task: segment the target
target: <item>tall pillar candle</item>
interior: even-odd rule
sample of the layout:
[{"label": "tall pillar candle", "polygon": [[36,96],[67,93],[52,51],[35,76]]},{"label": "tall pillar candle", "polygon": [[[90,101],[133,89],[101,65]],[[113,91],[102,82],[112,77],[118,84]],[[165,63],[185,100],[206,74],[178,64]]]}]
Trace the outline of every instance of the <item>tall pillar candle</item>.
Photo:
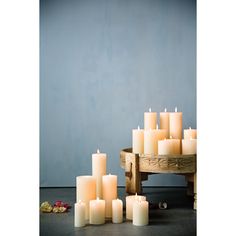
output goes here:
[{"label": "tall pillar candle", "polygon": [[79,202],[79,200],[83,201],[85,204],[85,218],[86,220],[89,219],[89,201],[95,199],[96,199],[96,178],[92,176],[79,176],[77,177],[76,178],[76,202]]},{"label": "tall pillar candle", "polygon": [[197,152],[197,139],[183,139],[182,142],[182,154],[186,155],[189,154],[196,154]]},{"label": "tall pillar candle", "polygon": [[149,219],[149,203],[147,201],[137,200],[133,202],[133,225],[139,226],[143,226],[148,225]]},{"label": "tall pillar candle", "polygon": [[98,225],[100,224],[104,224],[105,222],[105,200],[101,200],[98,198],[95,200],[90,200],[90,208],[89,223],[92,224]]},{"label": "tall pillar candle", "polygon": [[197,139],[197,130],[195,129],[191,129],[191,127],[188,128],[190,129],[184,129],[184,139],[192,139],[190,138],[194,139]]},{"label": "tall pillar candle", "polygon": [[167,130],[167,137],[165,138],[169,138],[169,112],[167,112],[166,107],[164,112],[160,112],[160,129],[164,129]]},{"label": "tall pillar candle", "polygon": [[145,112],[144,115],[144,129],[147,130],[152,129],[156,129],[157,119],[157,114],[156,112],[152,112],[151,109],[152,108],[149,108],[149,112]]},{"label": "tall pillar candle", "polygon": [[170,112],[169,115],[169,135],[172,136],[173,139],[178,139],[182,140],[182,112],[177,112],[177,106],[175,109],[175,112]]},{"label": "tall pillar candle", "polygon": [[137,195],[138,194],[134,195],[126,196],[126,219],[132,220],[133,218],[133,205],[134,201],[138,200],[139,199],[143,201],[147,199],[146,198],[145,196]]},{"label": "tall pillar candle", "polygon": [[123,221],[123,204],[122,200],[118,199],[114,199],[113,201],[112,199],[112,222],[115,223],[122,223]]},{"label": "tall pillar candle", "polygon": [[139,128],[139,127],[138,125],[138,129],[133,129],[132,134],[132,151],[133,153],[142,154],[144,153],[144,130]]},{"label": "tall pillar candle", "polygon": [[81,227],[85,226],[85,203],[83,203],[80,199],[79,202],[75,203],[74,206],[74,227]]},{"label": "tall pillar candle", "polygon": [[98,153],[92,154],[92,174],[96,179],[96,196],[100,198],[102,198],[102,176],[105,175],[106,175],[106,163],[107,155],[104,153],[100,153],[100,152],[98,149],[97,152]]},{"label": "tall pillar candle", "polygon": [[103,199],[104,199],[106,204],[105,209],[105,216],[109,218],[113,217],[112,216],[112,200],[116,199],[117,197],[117,177],[118,176],[109,174],[110,175],[104,175],[102,178],[102,183]]}]

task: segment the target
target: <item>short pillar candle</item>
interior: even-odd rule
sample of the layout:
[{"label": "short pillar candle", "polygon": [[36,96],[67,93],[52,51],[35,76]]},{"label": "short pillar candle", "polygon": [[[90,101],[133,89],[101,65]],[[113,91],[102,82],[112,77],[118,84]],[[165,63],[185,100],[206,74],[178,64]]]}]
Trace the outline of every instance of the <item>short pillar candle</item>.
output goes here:
[{"label": "short pillar candle", "polygon": [[145,112],[144,115],[144,129],[147,130],[152,129],[156,129],[157,119],[157,114],[156,112],[152,112],[151,109],[152,108],[149,108],[149,112]]},{"label": "short pillar candle", "polygon": [[196,154],[197,152],[197,139],[183,139],[182,142],[182,154],[185,155]]},{"label": "short pillar candle", "polygon": [[92,224],[97,225],[106,223],[105,222],[105,200],[101,200],[98,198],[95,200],[90,200],[90,210],[89,219],[89,223]]},{"label": "short pillar candle", "polygon": [[83,203],[80,199],[79,202],[75,203],[74,206],[74,227],[81,227],[85,226],[85,203]]},{"label": "short pillar candle", "polygon": [[184,139],[192,139],[190,138],[194,139],[197,139],[197,130],[196,129],[192,129],[190,126],[189,129],[184,129]]},{"label": "short pillar candle", "polygon": [[118,199],[114,199],[113,201],[112,199],[112,222],[115,223],[122,223],[123,221],[123,204],[122,200]]},{"label": "short pillar candle", "polygon": [[133,204],[133,225],[139,226],[143,226],[148,225],[149,219],[149,205],[148,201],[143,201],[140,199],[136,200],[135,200]]}]

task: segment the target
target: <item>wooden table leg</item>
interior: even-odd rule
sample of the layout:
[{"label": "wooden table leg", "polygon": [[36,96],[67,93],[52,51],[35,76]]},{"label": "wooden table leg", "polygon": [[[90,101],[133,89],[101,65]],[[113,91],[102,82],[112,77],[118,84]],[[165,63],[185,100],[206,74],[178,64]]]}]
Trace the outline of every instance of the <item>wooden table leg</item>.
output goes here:
[{"label": "wooden table leg", "polygon": [[197,173],[195,173],[194,176],[194,205],[193,207],[196,211],[197,207]]}]

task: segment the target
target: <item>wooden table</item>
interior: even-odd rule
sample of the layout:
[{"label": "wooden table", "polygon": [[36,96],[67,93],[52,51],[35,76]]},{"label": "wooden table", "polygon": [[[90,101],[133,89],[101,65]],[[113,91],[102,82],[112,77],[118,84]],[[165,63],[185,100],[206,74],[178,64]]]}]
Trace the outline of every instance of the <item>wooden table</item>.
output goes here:
[{"label": "wooden table", "polygon": [[184,175],[188,184],[188,189],[187,193],[194,196],[194,203],[193,208],[196,209],[197,207],[197,198],[196,179],[197,175],[196,168],[196,155],[163,155],[153,156],[141,155],[132,153],[132,148],[125,148],[120,153],[120,166],[125,169],[126,185],[126,192],[132,194],[138,193],[142,193],[142,181],[148,180],[148,175],[155,174],[171,173],[175,174]]}]

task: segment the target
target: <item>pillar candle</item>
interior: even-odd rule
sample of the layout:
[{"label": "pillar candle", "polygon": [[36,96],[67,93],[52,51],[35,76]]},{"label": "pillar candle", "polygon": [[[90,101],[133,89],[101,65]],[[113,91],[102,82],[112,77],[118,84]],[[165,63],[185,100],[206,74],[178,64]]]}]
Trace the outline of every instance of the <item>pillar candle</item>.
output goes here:
[{"label": "pillar candle", "polygon": [[172,136],[173,139],[180,139],[181,141],[182,137],[182,112],[177,112],[177,106],[175,109],[175,112],[170,112],[169,115],[169,135]]},{"label": "pillar candle", "polygon": [[197,150],[197,139],[183,139],[182,142],[182,154],[196,154]]},{"label": "pillar candle", "polygon": [[122,223],[123,221],[123,204],[122,200],[118,199],[114,199],[116,200],[112,200],[112,222],[115,223]]},{"label": "pillar candle", "polygon": [[109,174],[110,175],[104,175],[102,178],[102,183],[103,199],[104,199],[106,203],[105,212],[105,216],[109,218],[113,217],[112,216],[112,200],[117,198],[117,177],[118,176]]},{"label": "pillar candle", "polygon": [[167,137],[165,138],[169,138],[169,112],[167,112],[166,107],[164,112],[160,112],[160,129],[164,129],[167,130]]},{"label": "pillar candle", "polygon": [[184,139],[188,139],[192,138],[193,139],[197,139],[197,130],[195,129],[191,129],[191,127],[188,128],[190,129],[184,129]]},{"label": "pillar candle", "polygon": [[104,224],[105,222],[105,200],[99,200],[99,198],[95,199],[97,200],[90,200],[90,208],[89,223],[92,224],[98,225],[100,224]]},{"label": "pillar candle", "polygon": [[100,152],[98,149],[97,152],[98,153],[92,154],[92,174],[96,179],[96,196],[100,198],[102,198],[102,176],[106,174],[106,163],[107,155],[104,153],[100,153]]},{"label": "pillar candle", "polygon": [[74,227],[81,227],[85,226],[85,203],[83,203],[80,199],[78,202],[74,204]]},{"label": "pillar candle", "polygon": [[146,197],[145,196],[141,196],[136,194],[137,195],[134,195],[126,196],[126,219],[132,220],[133,218],[133,202],[138,199],[138,198],[142,200],[146,200]]},{"label": "pillar candle", "polygon": [[80,200],[84,202],[85,204],[85,218],[86,220],[89,219],[89,201],[95,199],[96,199],[96,181],[95,177],[91,176],[80,176],[76,177],[76,202],[78,202]]},{"label": "pillar candle", "polygon": [[147,201],[137,200],[133,202],[133,225],[140,226],[148,225],[149,219],[149,203]]},{"label": "pillar candle", "polygon": [[143,154],[144,152],[144,130],[139,128],[139,127],[138,125],[138,129],[133,129],[132,134],[132,152],[134,153]]},{"label": "pillar candle", "polygon": [[163,140],[159,140],[158,143],[158,155],[169,155],[180,154],[180,140],[178,139],[167,139]]},{"label": "pillar candle", "polygon": [[149,108],[149,112],[145,112],[144,115],[144,129],[148,130],[151,129],[156,129],[157,119],[157,113],[155,112],[151,112],[151,108]]}]

